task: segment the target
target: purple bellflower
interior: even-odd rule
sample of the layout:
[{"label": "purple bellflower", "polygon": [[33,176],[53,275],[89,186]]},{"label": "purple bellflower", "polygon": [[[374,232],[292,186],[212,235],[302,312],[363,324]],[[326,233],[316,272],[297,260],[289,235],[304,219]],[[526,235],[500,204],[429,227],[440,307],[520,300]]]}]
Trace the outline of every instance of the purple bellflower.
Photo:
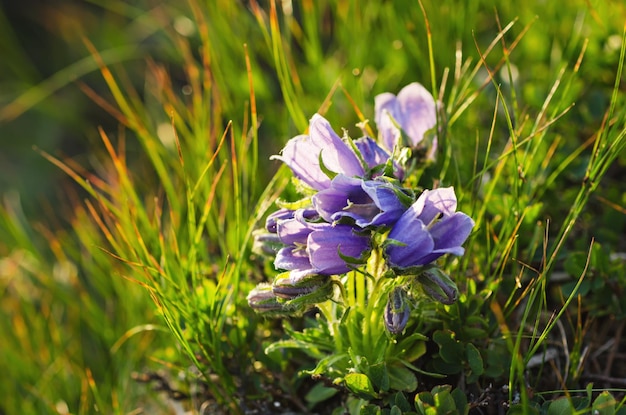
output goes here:
[{"label": "purple bellflower", "polygon": [[332,275],[345,273],[351,270],[345,259],[353,258],[357,261],[365,256],[370,248],[370,237],[354,232],[358,229],[348,225],[334,225],[324,222],[316,222],[316,212],[311,209],[301,209],[293,212],[293,216],[286,215],[276,221],[276,232],[280,240],[285,246],[277,252],[274,264],[276,268],[291,271],[291,277],[295,283],[299,279],[311,274]]},{"label": "purple bellflower", "polygon": [[[391,93],[378,94],[375,98],[375,119],[381,139],[381,144],[391,153],[397,145],[401,146],[401,132],[398,126],[403,130],[410,140],[410,147],[417,148],[424,138],[425,133],[436,125],[436,104],[433,97],[421,84],[414,82],[404,87],[397,96]],[[437,146],[435,141],[429,153]]]},{"label": "purple bellflower", "polygon": [[325,168],[334,173],[340,173],[350,176],[362,177],[365,173],[364,166],[350,146],[339,137],[332,128],[327,120],[316,113],[310,120],[308,135],[300,135],[289,140],[280,155],[271,157],[282,161],[290,168],[296,177],[315,190],[321,190],[330,186],[331,179],[320,165],[320,158]]},{"label": "purple bellflower", "polygon": [[345,217],[352,218],[357,226],[363,228],[371,225],[376,226],[386,225],[391,226],[407,208],[400,199],[401,190],[392,184],[381,180],[366,180],[348,177],[344,175],[337,175],[331,182],[330,187],[315,194],[312,198],[312,204],[322,218],[328,222],[333,223]]},{"label": "purple bellflower", "polygon": [[463,244],[471,232],[475,222],[463,212],[456,212],[457,201],[456,196],[452,187],[424,191],[413,205],[407,210],[403,214],[394,225],[387,238],[396,242],[385,245],[386,256],[391,266],[398,268],[405,268],[430,264],[444,254],[462,255],[464,251]]}]

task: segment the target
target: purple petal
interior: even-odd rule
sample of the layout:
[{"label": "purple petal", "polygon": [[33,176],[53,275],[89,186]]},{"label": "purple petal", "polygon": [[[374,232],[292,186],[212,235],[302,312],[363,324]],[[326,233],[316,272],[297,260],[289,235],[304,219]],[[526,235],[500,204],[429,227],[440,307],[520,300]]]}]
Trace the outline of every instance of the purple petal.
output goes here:
[{"label": "purple petal", "polygon": [[420,83],[411,83],[402,89],[398,94],[397,98],[397,102],[399,113],[397,119],[403,129],[411,139],[413,148],[422,141],[425,132],[436,125],[436,104],[431,94]]},{"label": "purple petal", "polygon": [[413,218],[413,220],[401,220],[406,217],[403,215],[393,228],[388,237],[388,238],[402,243],[406,245],[388,245],[386,248],[387,258],[392,266],[401,267],[408,267],[424,264],[420,260],[431,253],[434,247],[434,242],[426,227],[419,219]]},{"label": "purple petal", "polygon": [[317,191],[329,187],[331,180],[322,169],[319,162],[320,155],[326,168],[332,172],[345,174],[349,176],[362,176],[365,172],[359,159],[353,151],[334,131],[326,119],[316,113],[309,122],[309,135],[300,135],[293,138],[287,143],[280,156],[273,156],[272,159],[279,159],[289,166],[295,176]]},{"label": "purple petal", "polygon": [[272,233],[277,233],[277,225],[280,221],[293,218],[295,211],[281,208],[268,216],[266,220],[266,230]]},{"label": "purple petal", "polygon": [[343,212],[349,203],[357,203],[361,204],[371,201],[361,187],[362,180],[345,176],[346,175],[338,175],[332,181],[328,189],[323,190],[319,192],[312,197],[312,204],[322,218],[328,222],[333,222],[335,213]]},{"label": "purple petal", "polygon": [[391,93],[388,92],[377,95],[375,98],[375,121],[379,129],[383,118],[384,112],[386,111],[393,114],[397,112],[397,99],[395,95]]},{"label": "purple petal", "polygon": [[464,251],[463,244],[473,229],[474,223],[470,217],[461,212],[456,212],[456,198],[453,187],[430,190],[425,190],[418,199],[398,220],[387,238],[405,243],[407,246],[400,246],[388,245],[386,250],[388,258],[392,265],[402,267],[425,265],[434,261],[444,254],[462,255]]},{"label": "purple petal", "polygon": [[284,215],[288,219],[277,220],[275,228],[281,242],[287,245],[300,244],[305,245],[308,235],[314,230],[317,225],[307,220],[317,217],[317,212],[313,209],[299,209],[291,213],[292,218],[288,218],[290,215]]},{"label": "purple petal", "polygon": [[384,181],[374,180],[367,181],[360,179],[352,178],[342,175],[338,175],[333,179],[329,188],[321,191],[312,197],[313,206],[327,222],[334,222],[339,220],[343,217],[349,217],[355,220],[355,224],[360,227],[390,225],[398,219],[406,208],[399,199],[394,186]]},{"label": "purple petal", "polygon": [[456,211],[457,201],[453,187],[449,187],[447,188],[440,188],[433,190],[425,190],[418,199],[418,202],[423,203],[422,211],[419,215],[420,219],[426,224],[431,223],[436,218],[441,215],[446,216],[450,216]]},{"label": "purple petal", "polygon": [[360,224],[357,220],[357,225],[362,226],[373,225],[377,226],[386,225],[392,225],[403,213],[407,208],[400,200],[397,194],[398,189],[395,189],[393,185],[375,180],[370,181],[363,181],[362,186],[363,190],[368,194],[380,212],[367,223]]},{"label": "purple petal", "polygon": [[433,251],[428,255],[420,259],[421,265],[431,263],[443,255],[448,254],[459,256],[463,255],[465,250],[461,245],[464,243],[474,227],[474,221],[464,213],[459,212],[451,216],[443,219],[431,226],[430,233],[434,240],[435,244]]},{"label": "purple petal", "polygon": [[320,150],[308,135],[299,135],[289,140],[281,152],[281,156],[272,156],[271,159],[278,159],[284,162],[292,171],[295,177],[301,180],[308,185],[315,189],[321,189],[327,186],[330,181],[328,177],[319,167],[319,163],[318,159]]},{"label": "purple petal", "polygon": [[292,245],[297,243],[301,244],[305,244],[308,236],[312,231],[312,229],[302,222],[294,218],[280,221],[277,226],[277,233],[282,243],[286,245]]},{"label": "purple petal", "polygon": [[350,146],[343,141],[334,131],[327,120],[319,114],[315,114],[310,121],[309,133],[312,139],[319,145],[324,165],[330,170],[336,173],[342,173],[348,176],[363,176],[365,172],[360,161]]},{"label": "purple petal", "polygon": [[392,118],[411,140],[411,147],[415,147],[423,140],[425,132],[432,128],[436,125],[436,104],[431,94],[420,83],[411,83],[405,87],[398,93],[397,97],[390,93],[384,93],[375,97],[375,118],[383,146],[391,152],[398,143],[401,133],[393,122]]},{"label": "purple petal", "polygon": [[274,261],[274,265],[276,269],[291,270],[311,270],[312,268],[308,255],[304,249],[293,247],[286,247],[279,250]]},{"label": "purple petal", "polygon": [[369,168],[373,168],[379,165],[385,164],[388,161],[390,154],[376,143],[372,138],[365,136],[354,141],[355,144]]},{"label": "purple petal", "polygon": [[395,121],[395,117],[387,110],[383,110],[380,123],[377,124],[378,127],[382,145],[391,153],[394,153],[395,147],[401,144],[401,132],[392,120],[392,117]]},{"label": "purple petal", "polygon": [[332,275],[345,273],[351,270],[340,256],[338,252],[347,257],[360,258],[370,248],[369,243],[369,237],[355,234],[351,226],[337,225],[314,231],[309,235],[307,248],[311,263],[318,273]]},{"label": "purple petal", "polygon": [[[363,159],[370,169],[377,167],[377,166],[386,164],[391,156],[391,154],[377,144],[372,138],[365,136],[354,141],[355,144]],[[395,177],[402,180],[404,176],[404,172],[401,166],[394,161],[393,164],[393,172]]]},{"label": "purple petal", "polygon": [[474,221],[468,216],[460,211],[434,224],[430,229],[430,233],[435,242],[435,250],[439,251],[442,250],[458,248],[464,243],[470,234],[474,226]]}]

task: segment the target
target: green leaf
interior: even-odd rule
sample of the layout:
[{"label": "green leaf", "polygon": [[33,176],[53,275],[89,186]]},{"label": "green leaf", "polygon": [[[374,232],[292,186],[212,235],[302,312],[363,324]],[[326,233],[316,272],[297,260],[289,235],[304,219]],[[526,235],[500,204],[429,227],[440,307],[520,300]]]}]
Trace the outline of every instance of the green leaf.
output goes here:
[{"label": "green leaf", "polygon": [[411,406],[404,393],[400,392],[399,392],[397,393],[396,393],[393,400],[394,406],[398,407],[401,410],[405,413],[411,410]]},{"label": "green leaf", "polygon": [[321,402],[328,400],[339,392],[339,389],[328,387],[322,383],[318,383],[313,386],[305,396],[305,400],[311,405],[311,407]]},{"label": "green leaf", "polygon": [[473,344],[469,343],[466,346],[466,355],[469,367],[470,367],[471,373],[468,378],[468,382],[471,383],[477,381],[479,376],[483,374],[484,370],[483,360],[479,351]]},{"label": "green leaf", "polygon": [[430,392],[421,392],[415,396],[415,407],[419,414],[424,415],[436,414],[436,409],[433,411],[435,403],[434,398]]},{"label": "green leaf", "polygon": [[433,395],[438,414],[453,415],[458,413],[455,402],[450,392],[452,386],[444,385],[433,388]]},{"label": "green leaf", "polygon": [[382,362],[377,364],[370,366],[369,374],[372,381],[379,391],[384,392],[388,391],[390,386],[390,381],[389,376],[385,362]]},{"label": "green leaf", "polygon": [[[456,401],[451,394],[451,385],[441,385],[435,387],[429,392],[422,392],[415,396],[415,403],[418,413],[425,415],[455,415],[461,413],[457,407]],[[466,404],[461,410],[465,411]]]},{"label": "green leaf", "polygon": [[426,353],[426,345],[427,337],[419,333],[414,333],[397,343],[388,348],[393,356],[402,356],[403,360],[410,362],[415,361]]},{"label": "green leaf", "polygon": [[547,410],[546,415],[566,415],[574,413],[574,408],[570,400],[566,397],[562,397],[551,402]]},{"label": "green leaf", "polygon": [[447,375],[451,375],[459,373],[462,371],[463,367],[461,363],[448,363],[441,359],[433,360],[433,366],[436,372]]},{"label": "green leaf", "polygon": [[412,371],[407,368],[403,366],[391,366],[387,368],[388,370],[390,389],[399,391],[412,392],[417,388],[418,384],[417,379],[415,375]]},{"label": "green leaf", "polygon": [[361,415],[381,415],[382,412],[380,407],[376,405],[371,404],[367,404],[359,408],[358,414]]},{"label": "green leaf", "polygon": [[459,415],[466,414],[469,412],[469,407],[466,394],[460,389],[456,387],[451,393],[452,398],[453,398]]},{"label": "green leaf", "polygon": [[351,373],[347,375],[343,378],[347,388],[353,393],[359,397],[365,399],[373,399],[378,398],[378,394],[374,389],[374,387],[371,381],[367,375],[360,373]]},{"label": "green leaf", "polygon": [[353,347],[348,348],[348,353],[352,362],[352,367],[356,369],[361,373],[369,373],[370,366],[367,358],[356,353]]},{"label": "green leaf", "polygon": [[447,330],[436,330],[433,335],[433,340],[439,345],[440,349],[439,356],[447,363],[462,365],[464,358],[464,352],[462,344],[454,338],[455,336],[454,332]]},{"label": "green leaf", "polygon": [[592,413],[595,415],[611,415],[615,413],[615,409],[616,401],[612,395],[608,391],[604,391],[597,397],[593,403],[592,408]]},{"label": "green leaf", "polygon": [[343,360],[348,360],[350,356],[346,353],[342,353],[338,354],[332,354],[320,359],[316,367],[312,370],[306,370],[302,372],[308,374],[313,375],[328,374],[329,368],[339,362]]},{"label": "green leaf", "polygon": [[390,344],[389,336],[379,336],[379,338],[375,345],[372,355],[375,362],[379,362],[383,361],[386,352]]}]

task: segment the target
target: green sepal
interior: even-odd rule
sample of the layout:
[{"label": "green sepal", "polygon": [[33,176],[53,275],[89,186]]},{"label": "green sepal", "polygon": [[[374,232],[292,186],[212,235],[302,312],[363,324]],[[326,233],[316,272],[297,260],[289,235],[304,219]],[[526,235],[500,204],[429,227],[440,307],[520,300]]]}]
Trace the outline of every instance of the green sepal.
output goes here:
[{"label": "green sepal", "polygon": [[275,202],[278,207],[290,210],[294,210],[303,209],[311,206],[311,196],[307,196],[307,197],[291,202],[285,200],[279,199]]},{"label": "green sepal", "polygon": [[332,181],[338,174],[338,173],[332,171],[326,167],[323,161],[322,155],[323,149],[319,152],[318,158],[319,166],[323,173]]},{"label": "green sepal", "polygon": [[359,160],[365,172],[369,171],[369,166],[365,161],[360,151],[354,142],[352,138],[348,136],[347,132],[345,132],[344,135],[344,139],[348,144],[351,148]]},{"label": "green sepal", "polygon": [[289,300],[293,300],[294,298],[313,293],[318,290],[324,289],[327,285],[331,284],[330,277],[326,275],[314,274],[306,275],[293,281],[290,270],[277,275],[272,284],[272,290],[275,295],[281,298]]}]

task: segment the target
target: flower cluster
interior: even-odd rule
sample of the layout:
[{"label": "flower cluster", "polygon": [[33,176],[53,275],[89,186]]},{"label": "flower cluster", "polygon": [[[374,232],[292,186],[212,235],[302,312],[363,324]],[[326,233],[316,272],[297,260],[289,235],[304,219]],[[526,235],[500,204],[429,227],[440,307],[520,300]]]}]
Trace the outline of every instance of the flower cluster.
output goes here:
[{"label": "flower cluster", "polygon": [[[426,291],[444,303],[454,301],[456,294],[454,284],[431,265],[444,254],[463,255],[463,245],[475,224],[465,213],[456,211],[457,199],[452,187],[418,191],[403,186],[404,181],[411,173],[411,152],[434,156],[436,149],[436,102],[420,84],[414,83],[404,88],[397,96],[387,93],[376,96],[375,105],[378,140],[365,136],[356,140],[338,135],[325,118],[316,113],[310,120],[308,134],[294,137],[286,145],[279,156],[273,156],[287,165],[301,188],[307,188],[309,196],[294,208],[287,204],[267,218],[265,230],[257,235],[257,244],[261,252],[275,254],[274,265],[281,272],[271,284],[260,284],[248,296],[249,303],[256,311],[276,315],[297,313],[334,296],[333,284],[342,284],[336,277],[357,269],[364,270],[371,254],[375,249],[385,259],[386,276],[415,275]],[[400,333],[406,325],[409,317],[407,295],[402,287],[394,287],[389,293],[384,315],[385,325],[390,333]]]}]

